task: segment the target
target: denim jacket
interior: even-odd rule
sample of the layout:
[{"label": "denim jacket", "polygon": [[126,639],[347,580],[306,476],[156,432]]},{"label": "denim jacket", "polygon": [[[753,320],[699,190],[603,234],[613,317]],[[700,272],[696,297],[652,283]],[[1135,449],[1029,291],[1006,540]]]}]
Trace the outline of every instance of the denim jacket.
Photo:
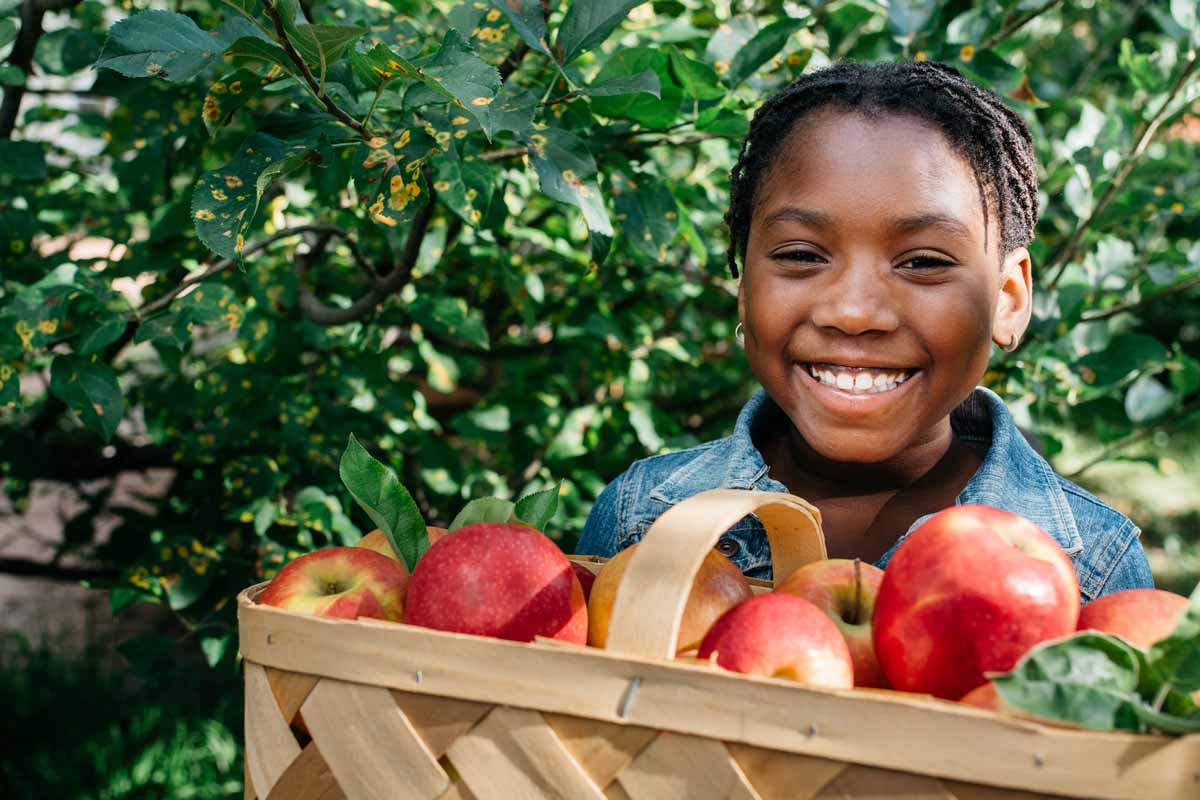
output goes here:
[{"label": "denim jacket", "polygon": [[[1148,561],[1139,541],[1140,531],[1128,518],[1061,476],[1027,443],[1000,397],[983,387],[977,389],[951,414],[951,424],[960,439],[987,451],[983,462],[956,499],[957,504],[980,503],[1017,513],[1037,523],[1060,544],[1075,566],[1084,602],[1121,589],[1154,587]],[[684,450],[637,461],[607,486],[598,499],[587,520],[577,552],[608,557],[639,540],[665,509],[698,492],[718,487],[787,492],[786,486],[767,475],[768,468],[750,436],[757,418],[779,409],[762,389],[741,409],[733,435]],[[769,543],[759,520],[749,515],[723,535],[721,548],[747,576],[770,579],[771,569]],[[901,542],[932,514],[920,517],[875,565],[884,567]]]}]

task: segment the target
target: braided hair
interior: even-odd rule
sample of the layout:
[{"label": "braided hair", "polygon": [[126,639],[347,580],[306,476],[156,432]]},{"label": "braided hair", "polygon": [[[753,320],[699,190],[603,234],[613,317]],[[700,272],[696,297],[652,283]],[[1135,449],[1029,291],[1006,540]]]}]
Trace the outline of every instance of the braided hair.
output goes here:
[{"label": "braided hair", "polygon": [[977,86],[952,67],[935,61],[897,63],[842,63],[802,76],[768,99],[756,112],[731,175],[730,207],[725,216],[731,235],[727,258],[731,275],[738,277],[737,258],[745,259],[756,190],[795,123],[818,108],[831,107],[875,116],[889,112],[910,115],[929,122],[941,130],[954,150],[971,166],[983,199],[984,224],[987,229],[989,205],[994,203],[998,213],[1002,254],[1031,242],[1038,215],[1036,165],[1029,127],[995,93]]}]

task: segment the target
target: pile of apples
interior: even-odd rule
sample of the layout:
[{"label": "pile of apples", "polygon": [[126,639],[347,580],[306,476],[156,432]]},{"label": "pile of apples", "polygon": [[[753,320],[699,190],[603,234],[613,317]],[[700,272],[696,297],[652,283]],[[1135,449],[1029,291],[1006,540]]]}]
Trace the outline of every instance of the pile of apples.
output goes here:
[{"label": "pile of apples", "polygon": [[[756,594],[734,563],[714,550],[706,556],[687,600],[678,641],[678,654],[741,673],[780,677],[823,688],[874,687],[921,693],[1002,711],[1002,703],[986,675],[1010,670],[1034,645],[1087,628],[1117,635],[1144,649],[1168,635],[1187,609],[1187,598],[1160,590],[1131,590],[1110,595],[1081,609],[1079,587],[1070,559],[1044,530],[1023,517],[989,507],[966,505],[949,508],[933,516],[901,544],[885,571],[857,561],[833,559],[811,563],[779,581],[772,591]],[[372,617],[440,630],[528,642],[543,637],[573,644],[604,647],[617,590],[636,544],[607,561],[596,574],[566,558],[554,542],[536,529],[516,522],[480,522],[455,530],[427,527],[430,545],[411,573],[380,531],[370,533],[354,547],[330,547],[301,556],[284,567],[259,597],[261,603],[329,617]]]}]

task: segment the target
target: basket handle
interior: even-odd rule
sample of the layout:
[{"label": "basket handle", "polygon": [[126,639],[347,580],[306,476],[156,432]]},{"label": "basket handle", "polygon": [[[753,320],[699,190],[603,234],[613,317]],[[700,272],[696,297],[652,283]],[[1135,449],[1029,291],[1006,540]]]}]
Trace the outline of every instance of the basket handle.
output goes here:
[{"label": "basket handle", "polygon": [[730,489],[711,489],[688,498],[668,509],[654,522],[630,558],[618,588],[611,614],[605,650],[654,658],[673,658],[687,598],[704,558],[722,534],[748,514],[754,513],[761,521],[768,535],[775,575],[781,580],[803,565],[827,558],[819,509],[801,498],[785,493]]}]

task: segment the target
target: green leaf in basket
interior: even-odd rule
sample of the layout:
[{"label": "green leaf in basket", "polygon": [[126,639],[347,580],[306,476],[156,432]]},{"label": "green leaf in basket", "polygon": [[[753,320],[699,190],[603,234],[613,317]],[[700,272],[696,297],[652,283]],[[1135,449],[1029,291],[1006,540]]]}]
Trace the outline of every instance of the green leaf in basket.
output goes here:
[{"label": "green leaf in basket", "polygon": [[513,514],[515,519],[543,532],[556,512],[558,505],[558,500],[562,485],[561,481],[554,486],[545,490],[529,494],[521,498],[516,502]]},{"label": "green leaf in basket", "polygon": [[513,502],[493,497],[486,497],[472,500],[462,509],[452,522],[447,531],[453,532],[468,525],[484,522],[501,523],[513,521],[515,506]]},{"label": "green leaf in basket", "polygon": [[1026,654],[1011,672],[993,678],[999,693],[1005,701],[1036,716],[1069,722],[1097,730],[1141,730],[1141,723],[1134,708],[1140,701],[1138,689],[1145,663],[1145,655],[1118,637],[1092,632],[1083,632],[1071,637],[1038,645]]},{"label": "green leaf in basket", "polygon": [[392,470],[371,456],[351,433],[339,466],[340,478],[351,494],[371,519],[384,533],[393,549],[403,560],[411,572],[429,545],[425,523],[415,502]]},{"label": "green leaf in basket", "polygon": [[1149,657],[1151,667],[1159,677],[1181,692],[1194,692],[1200,690],[1200,584],[1191,595],[1188,607],[1171,635],[1151,648]]}]

